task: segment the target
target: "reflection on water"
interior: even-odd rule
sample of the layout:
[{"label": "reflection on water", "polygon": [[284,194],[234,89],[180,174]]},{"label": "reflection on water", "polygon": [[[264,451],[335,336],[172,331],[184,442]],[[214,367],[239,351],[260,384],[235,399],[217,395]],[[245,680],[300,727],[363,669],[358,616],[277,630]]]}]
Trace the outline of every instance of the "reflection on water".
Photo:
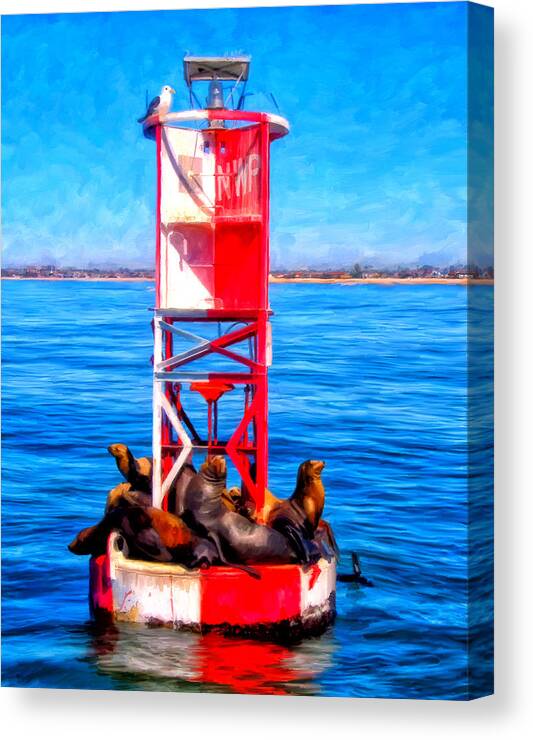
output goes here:
[{"label": "reflection on water", "polygon": [[334,642],[330,632],[320,638],[320,650],[313,650],[313,639],[294,646],[227,637],[212,633],[205,635],[189,632],[180,632],[166,628],[123,623],[104,626],[92,625],[88,627],[89,639],[88,657],[100,671],[116,680],[139,683],[146,689],[150,683],[157,690],[181,690],[197,691],[204,690],[256,694],[314,694],[318,691],[315,679],[331,665],[334,651]]}]

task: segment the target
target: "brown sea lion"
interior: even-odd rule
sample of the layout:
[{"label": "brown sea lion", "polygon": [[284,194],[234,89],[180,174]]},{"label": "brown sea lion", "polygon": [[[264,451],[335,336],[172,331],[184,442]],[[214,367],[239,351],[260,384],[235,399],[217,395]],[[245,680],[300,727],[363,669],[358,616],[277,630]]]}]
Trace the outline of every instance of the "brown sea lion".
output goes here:
[{"label": "brown sea lion", "polygon": [[330,526],[322,517],[325,500],[325,492],[321,474],[325,466],[323,461],[307,460],[300,465],[298,470],[296,487],[291,497],[286,500],[277,499],[269,492],[265,499],[265,505],[262,514],[268,525],[283,532],[286,525],[296,528],[302,536],[308,539],[316,538],[318,544],[326,548],[325,554],[339,556],[338,546]]},{"label": "brown sea lion", "polygon": [[282,503],[283,499],[276,497],[269,489],[265,489],[264,494],[264,503],[262,509],[257,514],[257,520],[263,523],[268,524],[270,516],[273,510],[278,504]]},{"label": "brown sea lion", "polygon": [[244,507],[242,505],[242,494],[240,488],[234,485],[233,487],[226,489],[222,492],[222,501],[225,507],[231,512],[236,512],[245,515]]},{"label": "brown sea lion", "polygon": [[[329,559],[334,555],[339,558],[340,552],[332,529],[328,522],[321,518],[317,527],[314,529],[314,521],[307,522],[303,515],[307,516],[305,508],[298,505],[292,516],[293,524],[298,527],[302,537],[315,540],[325,557]],[[263,506],[260,510],[256,510],[254,501],[248,492],[246,486],[242,485],[241,498],[236,504],[238,511],[257,523],[271,526],[273,519],[273,512],[289,500],[279,499],[269,489],[265,489]],[[326,466],[320,461],[307,461],[299,467],[296,489],[293,496],[300,500],[303,499],[304,479],[320,473],[317,468]],[[317,487],[314,483],[309,492],[322,511],[324,506],[324,494],[322,482],[320,479]],[[255,465],[253,463],[249,472],[255,481]],[[316,464],[315,474],[310,474],[306,469]],[[312,506],[307,506],[309,512]]]},{"label": "brown sea lion", "polygon": [[284,515],[293,517],[296,524],[305,528],[307,536],[312,538],[322,516],[325,500],[325,493],[321,473],[326,464],[322,461],[307,460],[299,466],[297,477],[296,487],[290,499],[280,501],[276,503],[271,503],[271,508],[266,522],[271,526],[279,516]]},{"label": "brown sea lion", "polygon": [[67,547],[73,554],[98,556],[106,552],[108,536],[114,529],[120,532],[126,541],[130,557],[161,562],[178,562],[193,568],[213,564],[218,559],[217,551],[213,543],[194,534],[180,518],[152,507],[130,506],[124,507],[120,506],[109,511],[98,524],[82,530]]},{"label": "brown sea lion", "polygon": [[107,548],[107,542],[110,531],[103,527],[101,521],[98,524],[85,528],[78,533],[72,542],[68,545],[68,549],[73,553],[79,555],[92,555],[97,556],[105,553]]},{"label": "brown sea lion", "polygon": [[[281,503],[282,499],[275,497],[272,492],[265,488],[264,493],[264,502],[261,510],[256,510],[255,502],[243,480],[241,489],[230,489],[232,492],[232,500],[237,511],[243,515],[259,524],[267,524],[269,515],[272,509],[276,504]],[[256,479],[256,467],[254,462],[250,467],[250,476],[254,482]],[[236,495],[239,491],[239,496]]]},{"label": "brown sea lion", "polygon": [[127,482],[131,484],[133,489],[150,493],[152,489],[152,459],[145,457],[136,459],[129,448],[125,444],[118,443],[107,446],[108,451],[114,457],[119,470]]},{"label": "brown sea lion", "polygon": [[256,524],[238,513],[228,511],[221,499],[226,486],[227,467],[225,459],[221,456],[213,456],[203,463],[198,474],[190,482],[185,495],[185,510],[183,516],[186,523],[198,534],[210,538],[218,546],[220,559],[228,564],[239,563],[282,563],[299,562],[307,557],[305,551],[298,548],[298,543],[289,542],[286,536],[268,527]]},{"label": "brown sea lion", "polygon": [[142,506],[146,507],[151,506],[152,502],[151,494],[141,491],[134,490],[131,483],[124,482],[119,484],[108,493],[105,510],[106,513],[120,506]]}]

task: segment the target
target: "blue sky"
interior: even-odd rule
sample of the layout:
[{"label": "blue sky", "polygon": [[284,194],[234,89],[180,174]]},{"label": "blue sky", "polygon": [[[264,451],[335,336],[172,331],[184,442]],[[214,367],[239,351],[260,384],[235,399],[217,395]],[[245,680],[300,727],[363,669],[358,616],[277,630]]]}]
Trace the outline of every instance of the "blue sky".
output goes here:
[{"label": "blue sky", "polygon": [[[264,93],[272,91],[291,126],[291,135],[272,145],[271,255],[273,267],[344,266],[357,262],[377,264],[448,263],[466,261],[467,12],[465,3],[414,4],[14,16],[2,18],[2,199],[5,265],[53,262],[60,265],[154,265],[155,153],[153,143],[144,139],[135,118],[143,113],[146,89],[153,97],[165,82],[176,87],[174,109],[189,108],[182,72],[183,53],[212,55],[246,53],[253,55],[247,108],[274,109]],[[491,233],[489,228],[480,236],[479,254],[491,252]]]}]

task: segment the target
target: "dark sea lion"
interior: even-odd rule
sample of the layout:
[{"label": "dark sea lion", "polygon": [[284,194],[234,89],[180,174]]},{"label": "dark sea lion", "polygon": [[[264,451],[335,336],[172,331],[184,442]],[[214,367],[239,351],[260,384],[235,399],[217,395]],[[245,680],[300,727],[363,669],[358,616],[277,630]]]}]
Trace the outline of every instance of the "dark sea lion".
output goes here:
[{"label": "dark sea lion", "polygon": [[150,560],[161,562],[178,562],[194,568],[215,563],[218,557],[216,548],[213,543],[194,534],[181,519],[171,514],[152,507],[129,506],[115,508],[108,512],[98,524],[82,530],[67,547],[73,554],[98,556],[106,552],[109,534],[114,530],[119,531],[125,539],[130,558]]},{"label": "dark sea lion", "polygon": [[328,543],[332,549],[337,559],[341,558],[340,557],[340,550],[335,536],[333,530],[331,526],[327,520],[321,519],[318,527],[316,531],[316,537],[319,533],[323,532],[326,539]]},{"label": "dark sea lion", "polygon": [[298,547],[288,541],[284,535],[268,527],[256,524],[238,513],[229,511],[221,499],[226,487],[227,468],[225,459],[221,456],[213,456],[203,463],[198,474],[191,480],[185,495],[185,509],[183,517],[186,523],[199,534],[213,540],[217,545],[221,559],[229,564],[238,563],[281,563],[300,562]]},{"label": "dark sea lion", "polygon": [[167,511],[181,517],[184,510],[184,504],[185,492],[190,482],[197,472],[193,464],[187,461],[180,470],[168,494],[168,502]]},{"label": "dark sea lion", "polygon": [[131,451],[126,445],[118,443],[110,445],[107,448],[110,454],[114,457],[119,470],[127,482],[131,484],[133,489],[150,493],[152,489],[152,459],[145,457],[136,459],[133,455]]},{"label": "dark sea lion", "polygon": [[[186,462],[179,472],[168,495],[168,511],[178,516],[182,516],[184,509],[185,492],[192,478],[197,474],[197,470],[192,463]],[[229,511],[236,511],[244,514],[243,506],[241,508],[242,495],[239,487],[234,486],[229,489],[225,489],[222,493],[222,502]]]},{"label": "dark sea lion", "polygon": [[131,483],[124,482],[119,484],[108,493],[105,510],[106,513],[120,506],[142,506],[147,507],[152,505],[152,498],[150,494],[142,491],[134,490]]},{"label": "dark sea lion", "polygon": [[[168,503],[167,510],[177,516],[182,516],[184,509],[185,492],[192,478],[197,474],[197,470],[191,462],[186,462],[180,470],[168,494]],[[235,486],[227,490],[225,489],[222,494],[222,502],[229,511],[239,511],[239,503],[241,499],[241,492],[239,488]]]},{"label": "dark sea lion", "polygon": [[314,540],[317,544],[325,557],[330,560],[334,557],[338,560],[340,557],[340,552],[333,530],[327,520],[321,519],[314,535]]}]

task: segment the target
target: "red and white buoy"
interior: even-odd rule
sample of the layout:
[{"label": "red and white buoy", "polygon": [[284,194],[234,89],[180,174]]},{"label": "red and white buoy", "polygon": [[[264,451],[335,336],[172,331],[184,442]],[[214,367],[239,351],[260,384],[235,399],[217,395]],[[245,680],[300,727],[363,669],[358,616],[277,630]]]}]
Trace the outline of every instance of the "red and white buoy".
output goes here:
[{"label": "red and white buoy", "polygon": [[[153,400],[153,505],[165,509],[169,492],[183,465],[196,453],[225,455],[232,462],[244,489],[260,513],[268,480],[268,371],[272,355],[268,286],[269,264],[269,168],[270,142],[289,133],[288,121],[277,115],[240,110],[249,69],[249,58],[184,58],[185,79],[194,100],[193,83],[209,83],[207,108],[152,115],[143,121],[144,135],[155,140],[157,161],[156,304],[154,315]],[[242,571],[222,566],[195,571],[178,566],[127,559],[122,539],[115,534],[110,537],[107,554],[91,560],[91,603],[94,614],[110,614],[117,620],[153,622],[198,629],[217,627],[246,632],[283,630],[314,633],[333,621],[335,610],[335,562],[323,560],[308,568],[296,565],[256,566],[262,577],[258,581]],[[189,406],[198,407],[198,399],[205,403],[206,422],[200,427]],[[236,110],[226,107],[240,89]],[[234,84],[224,101],[224,81]]]}]

